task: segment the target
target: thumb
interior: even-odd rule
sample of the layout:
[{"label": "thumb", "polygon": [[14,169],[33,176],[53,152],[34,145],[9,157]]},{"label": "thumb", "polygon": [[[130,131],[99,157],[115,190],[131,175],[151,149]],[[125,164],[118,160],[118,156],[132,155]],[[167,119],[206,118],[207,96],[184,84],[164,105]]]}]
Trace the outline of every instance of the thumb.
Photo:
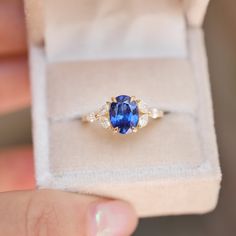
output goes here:
[{"label": "thumb", "polygon": [[8,236],[27,236],[34,236],[38,235],[45,236],[93,236],[97,235],[102,236],[127,236],[132,234],[137,224],[137,220],[136,215],[132,207],[127,203],[121,201],[101,199],[95,197],[57,191],[51,190],[37,190],[39,191],[16,192],[0,193],[0,229],[1,235]]}]

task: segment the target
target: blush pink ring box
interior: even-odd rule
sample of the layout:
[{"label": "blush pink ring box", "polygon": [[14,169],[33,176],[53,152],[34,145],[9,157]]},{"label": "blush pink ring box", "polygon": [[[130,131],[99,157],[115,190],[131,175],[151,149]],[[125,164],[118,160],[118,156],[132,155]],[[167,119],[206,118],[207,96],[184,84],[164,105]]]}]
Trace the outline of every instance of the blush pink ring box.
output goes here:
[{"label": "blush pink ring box", "polygon": [[[125,0],[99,0],[49,0],[45,1],[33,0],[25,0],[29,34],[30,65],[33,102],[32,106],[36,177],[38,188],[49,188],[121,199],[132,203],[140,217],[181,214],[198,214],[210,211],[216,206],[220,187],[221,177],[213,118],[212,101],[210,91],[208,68],[203,33],[201,26],[209,0]],[[82,125],[75,117],[95,110],[111,97],[122,94],[135,95],[150,104],[171,112],[158,122],[153,122],[147,127],[136,134],[124,136],[119,135],[115,136],[99,127]]]}]

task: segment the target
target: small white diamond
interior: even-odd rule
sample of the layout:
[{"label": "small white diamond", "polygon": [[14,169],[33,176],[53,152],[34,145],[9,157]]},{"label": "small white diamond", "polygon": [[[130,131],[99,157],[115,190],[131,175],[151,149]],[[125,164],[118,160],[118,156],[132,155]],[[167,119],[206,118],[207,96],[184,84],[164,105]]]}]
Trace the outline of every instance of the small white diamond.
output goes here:
[{"label": "small white diamond", "polygon": [[103,116],[106,115],[109,110],[109,108],[108,104],[103,105],[99,110],[98,113],[99,116]]},{"label": "small white diamond", "polygon": [[141,100],[138,104],[139,111],[143,113],[148,113],[148,106],[145,102]]},{"label": "small white diamond", "polygon": [[143,114],[145,115],[140,116],[139,121],[139,127],[141,128],[145,127],[148,123],[148,114]]},{"label": "small white diamond", "polygon": [[150,116],[154,119],[161,117],[163,114],[164,113],[156,108],[150,108]]},{"label": "small white diamond", "polygon": [[96,121],[96,117],[94,112],[92,113],[90,113],[86,118],[89,122],[93,122]]},{"label": "small white diamond", "polygon": [[100,117],[99,122],[100,120],[100,125],[101,123],[102,127],[106,129],[110,127],[110,122],[108,118],[106,117]]}]

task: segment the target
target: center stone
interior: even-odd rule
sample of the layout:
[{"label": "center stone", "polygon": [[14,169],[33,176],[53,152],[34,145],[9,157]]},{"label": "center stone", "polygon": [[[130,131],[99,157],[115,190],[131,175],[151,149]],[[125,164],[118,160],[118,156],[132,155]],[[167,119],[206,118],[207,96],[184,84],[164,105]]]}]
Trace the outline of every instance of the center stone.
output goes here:
[{"label": "center stone", "polygon": [[119,132],[119,133],[124,134],[130,133],[132,130],[132,128],[136,127],[138,124],[139,119],[139,115],[138,106],[136,101],[131,101],[131,96],[121,95],[117,97],[116,98],[116,102],[112,102],[110,108],[109,112],[111,125],[114,127],[112,128],[118,128]]}]

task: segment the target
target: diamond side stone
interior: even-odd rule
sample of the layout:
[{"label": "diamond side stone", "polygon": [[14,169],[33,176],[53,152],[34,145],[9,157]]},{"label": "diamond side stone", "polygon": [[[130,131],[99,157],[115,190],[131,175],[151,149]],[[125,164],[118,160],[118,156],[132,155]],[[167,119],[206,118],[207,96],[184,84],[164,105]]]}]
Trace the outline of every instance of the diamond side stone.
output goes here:
[{"label": "diamond side stone", "polygon": [[148,123],[149,118],[148,120],[148,114],[143,114],[145,115],[141,115],[139,119],[139,127],[141,128],[145,127]]}]

